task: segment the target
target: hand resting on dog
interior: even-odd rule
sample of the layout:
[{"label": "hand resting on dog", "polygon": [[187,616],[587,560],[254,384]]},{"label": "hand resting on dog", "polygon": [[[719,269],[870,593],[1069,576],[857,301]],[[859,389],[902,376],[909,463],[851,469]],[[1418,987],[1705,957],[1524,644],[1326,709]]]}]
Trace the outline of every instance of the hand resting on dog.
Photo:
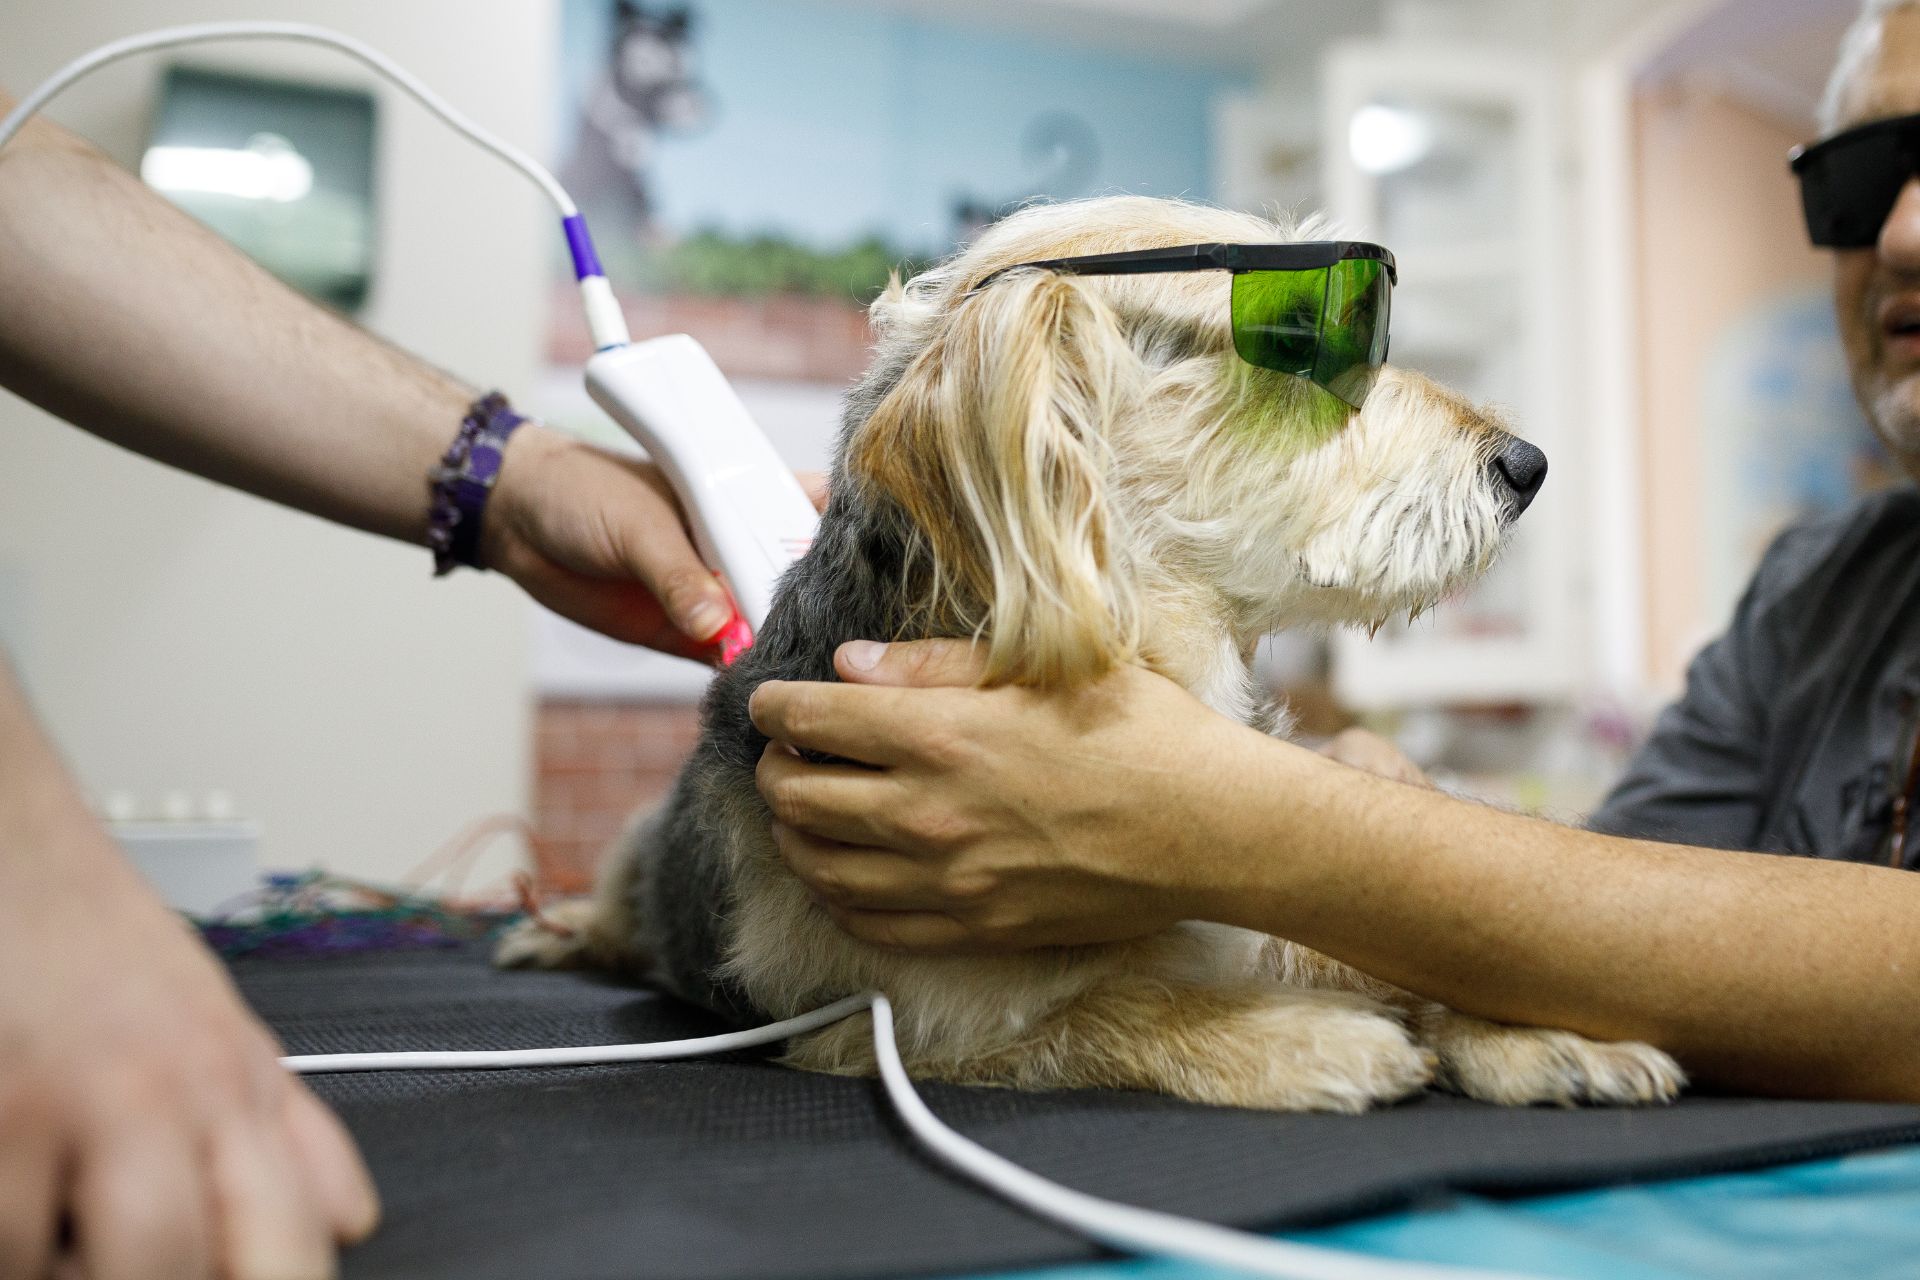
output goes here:
[{"label": "hand resting on dog", "polygon": [[[1191,786],[1192,764],[1264,736],[1209,710],[1170,680],[1130,665],[1079,690],[1043,692],[1013,685],[975,692],[979,660],[962,642],[897,645],[877,668],[857,665],[881,647],[850,643],[838,653],[838,669],[868,686],[839,687],[769,682],[751,700],[754,722],[775,741],[758,766],[759,786],[779,822],[775,840],[783,856],[844,928],[868,942],[915,949],[1004,948],[1110,941],[1151,934],[1201,913],[1183,889],[1225,875],[1227,867],[1192,874],[1214,851],[1193,839],[1208,788]],[[881,766],[806,766],[783,742]],[[1137,800],[1121,809],[1110,802],[1116,792]],[[913,691],[884,687],[897,682],[931,686]]]},{"label": "hand resting on dog", "polygon": [[[834,665],[845,684],[766,683],[753,698],[754,721],[773,739],[758,771],[762,794],[780,821],[779,852],[845,929],[875,944],[911,951],[994,951],[1144,934],[1182,917],[1211,920],[1286,936],[1419,994],[1487,1019],[1571,1028],[1594,1038],[1643,1040],[1667,1050],[1700,1079],[1764,1094],[1920,1100],[1920,1033],[1907,976],[1920,971],[1920,878],[1885,868],[1621,840],[1521,817],[1353,770],[1225,720],[1163,678],[1126,666],[1074,691],[974,687],[979,669],[965,644],[934,641],[890,646],[843,645]],[[822,749],[872,767],[806,763],[781,744]]]}]

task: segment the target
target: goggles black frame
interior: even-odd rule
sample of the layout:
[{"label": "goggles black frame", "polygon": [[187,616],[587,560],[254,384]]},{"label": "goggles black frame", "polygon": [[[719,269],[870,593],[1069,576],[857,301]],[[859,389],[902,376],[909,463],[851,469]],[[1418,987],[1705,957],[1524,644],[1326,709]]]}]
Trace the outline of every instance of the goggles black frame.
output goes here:
[{"label": "goggles black frame", "polygon": [[1344,260],[1369,259],[1383,262],[1392,283],[1397,286],[1397,266],[1392,252],[1377,244],[1352,241],[1315,241],[1273,244],[1205,243],[1032,261],[998,269],[973,286],[981,289],[1001,276],[1020,269],[1044,269],[1075,274],[1146,274],[1209,270],[1223,270],[1235,273],[1260,270],[1305,270],[1329,267]]},{"label": "goggles black frame", "polygon": [[[1219,270],[1235,275],[1231,318],[1236,353],[1249,364],[1307,379],[1358,410],[1388,354],[1392,288],[1397,286],[1397,266],[1391,252],[1377,244],[1353,241],[1313,241],[1269,244],[1206,243],[1038,260],[997,269],[972,286],[978,292],[1009,272],[1032,269],[1084,275],[1132,275]],[[1319,271],[1323,279],[1302,281],[1306,290],[1261,287],[1283,275],[1293,278]],[[1350,262],[1364,265],[1342,273],[1340,267]]]},{"label": "goggles black frame", "polygon": [[1820,141],[1792,149],[1788,165],[1800,182],[1803,212],[1811,242],[1824,248],[1865,248],[1873,246],[1906,185],[1920,174],[1920,113],[1870,122],[1844,131]]}]

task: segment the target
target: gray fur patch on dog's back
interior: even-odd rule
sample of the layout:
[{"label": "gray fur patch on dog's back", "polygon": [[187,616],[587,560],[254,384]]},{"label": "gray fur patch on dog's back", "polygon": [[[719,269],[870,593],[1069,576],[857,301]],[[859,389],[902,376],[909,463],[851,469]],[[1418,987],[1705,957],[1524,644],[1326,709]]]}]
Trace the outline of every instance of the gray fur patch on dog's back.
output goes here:
[{"label": "gray fur patch on dog's back", "polygon": [[754,689],[767,680],[832,681],[835,648],[849,639],[910,639],[900,586],[910,531],[898,509],[861,493],[842,467],[848,438],[899,377],[897,369],[873,371],[849,397],[828,504],[811,551],[783,575],[769,618],[750,649],[732,666],[716,675],[702,702],[702,737],[665,808],[620,855],[640,858],[634,904],[643,946],[654,956],[656,980],[676,994],[737,1020],[763,1017],[737,988],[715,979],[730,938],[732,906],[726,845],[743,820],[765,824],[771,819],[755,790],[755,768],[768,740],[752,725],[746,704]]}]

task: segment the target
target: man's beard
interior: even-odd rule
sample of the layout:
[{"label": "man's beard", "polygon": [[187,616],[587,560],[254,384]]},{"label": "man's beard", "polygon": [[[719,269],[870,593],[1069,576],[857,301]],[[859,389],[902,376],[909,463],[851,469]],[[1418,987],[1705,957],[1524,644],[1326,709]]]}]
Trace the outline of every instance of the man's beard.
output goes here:
[{"label": "man's beard", "polygon": [[1908,474],[1920,481],[1920,371],[1899,378],[1876,393],[1871,400],[1872,424],[1883,442]]}]

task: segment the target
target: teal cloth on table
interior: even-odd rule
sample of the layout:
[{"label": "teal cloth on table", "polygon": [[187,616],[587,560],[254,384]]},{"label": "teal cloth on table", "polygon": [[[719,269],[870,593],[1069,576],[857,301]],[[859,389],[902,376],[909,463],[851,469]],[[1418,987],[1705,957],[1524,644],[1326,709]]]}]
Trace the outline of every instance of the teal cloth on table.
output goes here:
[{"label": "teal cloth on table", "polygon": [[[1555,1280],[1797,1280],[1817,1276],[1845,1276],[1853,1280],[1909,1280],[1920,1273],[1920,1147],[1905,1148],[1744,1173],[1511,1200],[1451,1197],[1445,1206],[1365,1219],[1321,1230],[1288,1234],[1287,1239],[1394,1259],[1495,1268]],[[1239,1274],[1213,1267],[1154,1259],[1000,1274],[994,1280],[1222,1280]]]}]

